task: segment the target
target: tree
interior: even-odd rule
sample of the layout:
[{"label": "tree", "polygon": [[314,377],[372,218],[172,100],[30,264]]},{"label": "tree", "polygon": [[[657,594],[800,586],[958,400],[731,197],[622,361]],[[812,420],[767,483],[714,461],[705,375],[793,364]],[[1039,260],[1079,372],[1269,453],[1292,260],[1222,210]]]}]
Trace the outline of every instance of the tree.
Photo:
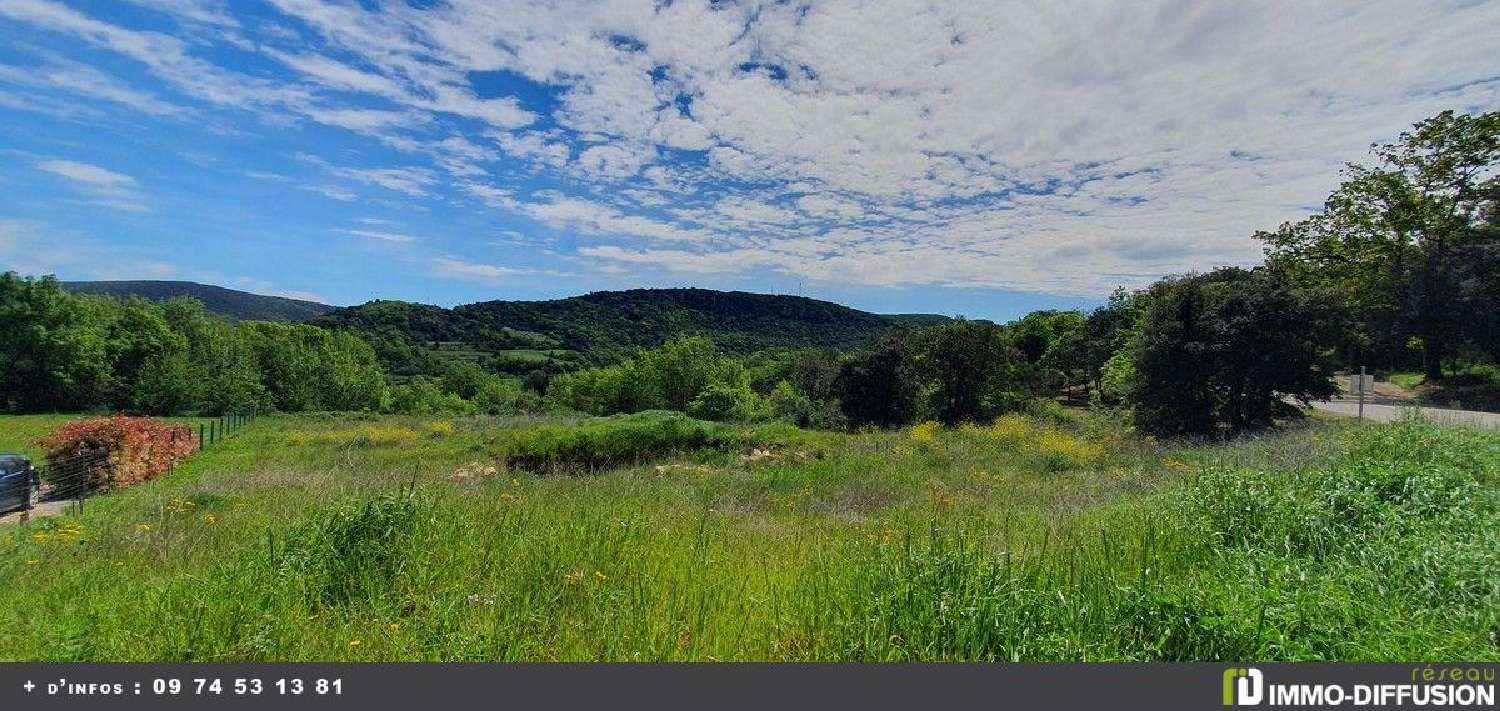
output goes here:
[{"label": "tree", "polygon": [[[1086,380],[1096,392],[1108,389],[1118,394],[1124,384],[1119,378],[1122,373],[1134,370],[1133,356],[1129,354],[1139,333],[1139,328],[1147,301],[1146,292],[1131,292],[1118,288],[1111,296],[1107,304],[1092,311],[1087,317],[1084,329],[1081,358]],[[1106,400],[1115,398],[1114,393],[1103,393]],[[1104,382],[1108,379],[1113,379],[1109,386]]]},{"label": "tree", "polygon": [[1019,385],[1019,375],[1022,353],[1008,343],[1001,327],[985,322],[958,320],[952,323],[923,330],[918,335],[917,363],[919,372],[928,388],[927,400],[934,417],[946,424],[988,419],[1025,401],[1027,396]]},{"label": "tree", "polygon": [[1322,294],[1295,289],[1285,274],[1264,268],[1251,271],[1228,267],[1204,275],[1164,280],[1153,286],[1135,352],[1135,380],[1130,389],[1138,428],[1157,435],[1209,435],[1267,425],[1277,416],[1298,414],[1285,399],[1303,402],[1330,397],[1336,390],[1331,379],[1336,314]]},{"label": "tree", "polygon": [[690,404],[712,383],[738,380],[740,366],[719,352],[712,342],[700,336],[690,336],[671,341],[658,348],[642,352],[638,360],[638,373],[643,385],[657,397],[654,406],[685,412]]},{"label": "tree", "polygon": [[87,409],[100,405],[106,396],[111,374],[111,367],[99,313],[84,309],[77,298],[66,293],[52,276],[34,279],[7,272],[0,275],[0,406],[26,411]]},{"label": "tree", "polygon": [[1420,340],[1423,368],[1431,381],[1443,377],[1443,360],[1460,345],[1483,344],[1488,313],[1494,311],[1494,303],[1470,298],[1464,288],[1494,280],[1493,274],[1474,274],[1474,266],[1494,264],[1483,257],[1497,244],[1493,218],[1500,195],[1500,111],[1471,116],[1447,111],[1415,125],[1394,143],[1373,147],[1374,165],[1349,165],[1345,180],[1328,199],[1321,214],[1256,235],[1265,242],[1269,261],[1304,282],[1337,288],[1362,324],[1355,347],[1396,354],[1412,336]]},{"label": "tree", "polygon": [[841,411],[852,426],[871,425],[882,427],[896,427],[913,421],[917,410],[918,384],[909,345],[905,341],[904,335],[886,336],[871,349],[854,353],[844,361],[835,380],[834,388],[838,395]]}]

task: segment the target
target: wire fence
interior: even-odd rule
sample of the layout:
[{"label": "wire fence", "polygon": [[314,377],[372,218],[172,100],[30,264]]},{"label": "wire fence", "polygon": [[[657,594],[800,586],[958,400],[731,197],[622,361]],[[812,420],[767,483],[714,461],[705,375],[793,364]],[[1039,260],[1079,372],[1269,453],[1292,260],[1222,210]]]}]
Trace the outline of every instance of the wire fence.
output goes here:
[{"label": "wire fence", "polygon": [[[115,463],[105,448],[88,448],[63,456],[53,456],[26,472],[20,472],[0,479],[0,511],[18,508],[28,511],[41,504],[60,503],[80,509],[87,498],[105,493],[114,488]],[[183,429],[172,428],[169,442],[163,443],[170,447],[166,474],[172,473],[180,462],[203,450],[214,447],[256,420],[257,411],[247,410],[228,414]],[[182,444],[189,444],[188,452],[180,454]],[[187,442],[180,441],[179,437],[187,437]]]}]

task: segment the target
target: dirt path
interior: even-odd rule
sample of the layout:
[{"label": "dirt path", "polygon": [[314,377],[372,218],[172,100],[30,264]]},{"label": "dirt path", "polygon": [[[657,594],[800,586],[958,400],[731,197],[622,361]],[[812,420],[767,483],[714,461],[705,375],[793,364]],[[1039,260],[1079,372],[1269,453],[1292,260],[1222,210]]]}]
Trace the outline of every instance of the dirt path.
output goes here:
[{"label": "dirt path", "polygon": [[[31,520],[58,516],[68,511],[72,504],[76,503],[76,499],[44,502],[39,504],[29,512]],[[0,525],[14,524],[21,522],[28,512],[24,511],[14,511],[0,515]]]},{"label": "dirt path", "polygon": [[[1364,417],[1377,422],[1390,422],[1399,420],[1408,411],[1413,411],[1432,421],[1448,424],[1458,424],[1489,428],[1500,428],[1500,413],[1421,407],[1411,405],[1374,403],[1367,401],[1364,407]],[[1318,410],[1346,416],[1356,416],[1359,404],[1355,401],[1337,400],[1312,402],[1311,406]]]}]

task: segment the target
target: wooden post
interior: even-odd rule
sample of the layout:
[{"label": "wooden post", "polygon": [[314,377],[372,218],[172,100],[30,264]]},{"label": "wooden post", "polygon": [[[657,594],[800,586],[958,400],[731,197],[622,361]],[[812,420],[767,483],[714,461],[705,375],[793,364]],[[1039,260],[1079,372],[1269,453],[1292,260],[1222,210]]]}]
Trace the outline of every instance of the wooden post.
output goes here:
[{"label": "wooden post", "polygon": [[1362,419],[1363,415],[1365,395],[1366,366],[1361,366],[1360,375],[1358,381],[1358,408],[1357,419]]}]

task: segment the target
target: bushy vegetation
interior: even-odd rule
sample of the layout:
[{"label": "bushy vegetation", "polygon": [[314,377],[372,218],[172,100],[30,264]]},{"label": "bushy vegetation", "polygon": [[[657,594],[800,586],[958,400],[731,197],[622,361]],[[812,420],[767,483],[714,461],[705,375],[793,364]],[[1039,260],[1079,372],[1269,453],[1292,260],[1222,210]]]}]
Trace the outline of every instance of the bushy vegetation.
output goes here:
[{"label": "bushy vegetation", "polygon": [[499,461],[515,469],[544,473],[569,472],[592,472],[711,447],[720,448],[730,441],[722,432],[710,424],[675,413],[654,413],[646,412],[562,425],[538,425],[502,429],[495,436],[490,449]]},{"label": "bushy vegetation", "polygon": [[1318,295],[1295,290],[1283,274],[1267,270],[1247,271],[1226,267],[1202,276],[1161,281],[1150,290],[1139,334],[1133,346],[1131,382],[1128,399],[1135,403],[1136,424],[1143,430],[1161,435],[1212,435],[1223,429],[1235,431],[1268,426],[1276,418],[1296,415],[1289,398],[1305,403],[1335,395],[1329,334],[1337,328],[1337,315]]},{"label": "bushy vegetation", "polygon": [[52,278],[33,279],[0,273],[0,408],[22,412],[116,410],[160,414],[199,412],[214,414],[250,407],[288,411],[379,408],[386,381],[369,346],[356,336],[302,325],[250,321],[235,323],[208,315],[197,302],[185,299],[164,302],[69,294]]},{"label": "bushy vegetation", "polygon": [[1295,275],[1301,283],[1323,287],[1335,293],[1353,327],[1344,333],[1342,346],[1347,360],[1391,371],[1417,365],[1431,382],[1442,380],[1456,360],[1500,360],[1500,195],[1500,112],[1466,115],[1448,110],[1417,124],[1393,143],[1373,147],[1371,163],[1350,165],[1340,186],[1328,197],[1322,212],[1257,236],[1266,243],[1269,262]]},{"label": "bushy vegetation", "polygon": [[[1208,444],[1163,444],[1140,438],[1105,415],[1043,410],[960,427],[926,424],[899,431],[844,434],[697,422],[669,413],[577,420],[272,417],[181,465],[174,475],[95,500],[68,521],[0,532],[0,613],[15,621],[0,631],[4,659],[124,660],[1199,660],[1485,661],[1498,659],[1500,492],[1500,434],[1410,422],[1387,426],[1302,425],[1276,434]],[[593,476],[548,476],[501,459],[520,450],[597,468]],[[360,437],[387,430],[405,433],[382,444],[358,445]]]},{"label": "bushy vegetation", "polygon": [[137,484],[159,476],[197,449],[197,437],[188,427],[151,418],[117,416],[72,421],[36,441],[44,449],[49,465],[67,472],[71,463],[84,455],[98,454],[103,457],[101,465],[78,473],[88,476],[87,489],[92,490],[105,490]]}]

